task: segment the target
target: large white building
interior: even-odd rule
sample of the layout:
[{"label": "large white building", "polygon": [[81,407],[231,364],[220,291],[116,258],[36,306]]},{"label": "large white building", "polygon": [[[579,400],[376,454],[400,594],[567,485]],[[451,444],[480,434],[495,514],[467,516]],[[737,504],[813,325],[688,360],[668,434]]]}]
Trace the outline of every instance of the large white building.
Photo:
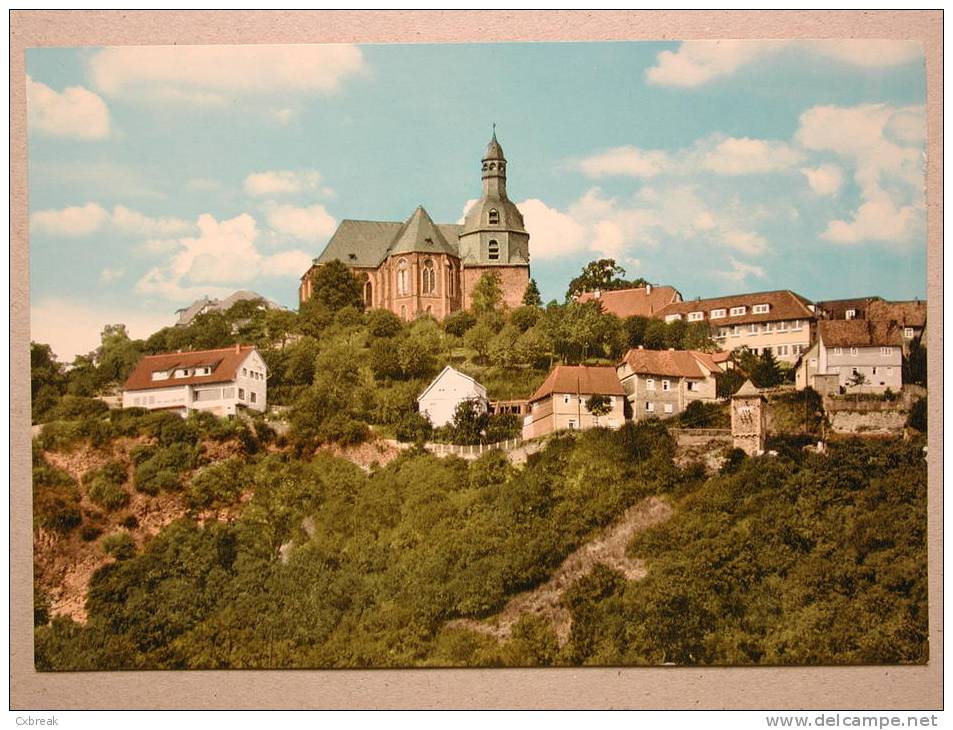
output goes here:
[{"label": "large white building", "polygon": [[456,409],[459,404],[466,401],[473,401],[479,412],[484,413],[488,410],[487,392],[484,386],[471,377],[447,365],[418,397],[418,409],[421,414],[429,418],[434,427],[440,427],[446,425],[452,421]]},{"label": "large white building", "polygon": [[235,345],[229,348],[200,351],[168,353],[143,357],[126,381],[122,395],[123,408],[139,407],[155,410],[170,410],[184,416],[190,411],[207,411],[219,416],[234,415],[242,407],[258,411],[266,411],[268,367],[254,346]]}]

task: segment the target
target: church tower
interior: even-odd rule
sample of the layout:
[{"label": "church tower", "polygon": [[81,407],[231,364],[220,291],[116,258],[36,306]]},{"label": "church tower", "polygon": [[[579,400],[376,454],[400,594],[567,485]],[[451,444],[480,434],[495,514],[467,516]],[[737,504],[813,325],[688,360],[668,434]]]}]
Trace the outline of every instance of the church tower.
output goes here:
[{"label": "church tower", "polygon": [[518,306],[529,279],[529,235],[525,228],[522,215],[514,203],[509,200],[506,189],[506,172],[507,164],[502,148],[497,139],[494,126],[493,136],[487,146],[482,161],[482,195],[467,212],[459,239],[460,258],[465,273],[464,286],[465,306],[469,306],[470,291],[485,270],[494,270],[499,276],[506,292],[505,303],[509,306]]}]

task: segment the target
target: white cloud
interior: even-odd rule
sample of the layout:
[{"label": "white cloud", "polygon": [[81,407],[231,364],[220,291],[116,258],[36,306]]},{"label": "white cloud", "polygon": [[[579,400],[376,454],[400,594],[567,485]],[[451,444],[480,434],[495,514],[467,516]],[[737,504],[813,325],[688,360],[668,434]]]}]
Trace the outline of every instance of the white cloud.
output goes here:
[{"label": "white cloud", "polygon": [[917,126],[922,127],[922,107],[899,108],[884,104],[867,104],[853,107],[819,106],[810,109],[801,115],[796,139],[806,149],[836,154],[853,167],[855,182],[860,190],[862,202],[850,220],[836,220],[831,222],[821,237],[837,243],[856,243],[866,240],[891,241],[895,243],[907,243],[918,237],[923,230],[925,210],[924,193],[924,152]]},{"label": "white cloud", "polygon": [[918,227],[920,221],[919,212],[912,206],[897,207],[889,198],[884,197],[878,200],[863,203],[855,213],[850,221],[838,220],[831,221],[821,237],[834,243],[847,244],[854,244],[867,241],[903,242],[909,240]]},{"label": "white cloud", "polygon": [[722,237],[725,244],[741,252],[753,255],[763,253],[767,247],[767,242],[762,236],[748,231],[734,230],[729,230],[724,233]]},{"label": "white cloud", "polygon": [[539,199],[528,199],[517,205],[523,215],[525,227],[531,238],[532,254],[534,260],[550,260],[573,254],[581,248],[584,242],[585,230],[573,217],[548,206]]},{"label": "white cloud", "polygon": [[771,44],[763,41],[722,40],[718,41],[684,41],[676,51],[661,51],[657,56],[657,65],[646,71],[646,79],[650,84],[689,87],[698,86],[718,77],[732,74],[739,68],[764,54]]},{"label": "white cloud", "polygon": [[897,65],[923,59],[923,48],[918,42],[901,40],[840,39],[833,41],[737,40],[703,41],[685,41],[674,51],[662,51],[657,55],[656,65],[646,70],[645,77],[649,83],[663,86],[696,87],[717,79],[730,76],[743,67],[786,51],[798,54],[808,54],[858,67],[875,68]]},{"label": "white cloud", "polygon": [[271,205],[267,211],[267,219],[270,226],[276,231],[302,240],[315,241],[328,237],[333,233],[337,225],[336,221],[321,204],[316,204],[309,207],[298,207],[290,205]]},{"label": "white cloud", "polygon": [[797,164],[802,159],[802,152],[783,141],[728,137],[714,134],[696,141],[692,146],[672,152],[646,150],[631,146],[620,147],[597,153],[578,161],[576,165],[587,177],[596,178],[611,176],[622,176],[646,179],[662,176],[695,176],[702,171],[729,176],[764,174],[783,171]]},{"label": "white cloud", "polygon": [[825,196],[832,196],[837,194],[843,185],[844,177],[842,169],[836,165],[830,164],[824,164],[814,168],[801,168],[801,171],[805,176],[812,191],[818,195]]},{"label": "white cloud", "polygon": [[709,151],[703,154],[701,165],[704,169],[723,175],[763,174],[783,170],[797,164],[801,158],[801,153],[785,143],[747,138],[728,138],[719,142]]},{"label": "white cloud", "polygon": [[713,270],[711,274],[717,278],[726,280],[736,285],[742,285],[749,277],[763,278],[765,275],[763,268],[731,258],[730,260],[731,268],[727,270]]},{"label": "white cloud", "polygon": [[76,355],[87,354],[99,346],[101,332],[106,324],[124,323],[129,334],[132,338],[145,338],[157,330],[174,322],[172,312],[157,312],[153,310],[138,310],[126,304],[111,308],[100,305],[91,304],[87,301],[61,298],[48,298],[31,305],[30,315],[31,323],[31,337],[33,341],[49,344],[60,361],[71,362]]},{"label": "white cloud", "polygon": [[115,206],[111,213],[96,203],[88,203],[83,206],[72,206],[61,209],[53,209],[38,211],[31,214],[30,223],[31,232],[59,236],[86,236],[109,227],[119,234],[157,237],[179,235],[194,229],[194,225],[185,220],[174,218],[153,218],[121,205]]},{"label": "white cloud", "polygon": [[110,118],[108,109],[104,101],[96,94],[81,86],[67,87],[63,92],[58,92],[44,84],[33,80],[27,76],[27,103],[29,127],[33,130],[51,135],[82,139],[101,139],[110,135]]},{"label": "white cloud", "polygon": [[271,114],[272,118],[281,126],[287,126],[297,119],[298,115],[296,110],[288,108],[274,109]]},{"label": "white cloud", "polygon": [[249,174],[244,180],[244,189],[247,194],[258,197],[305,193],[318,193],[326,196],[334,194],[332,189],[321,186],[321,175],[317,170],[309,169],[302,170],[280,170],[266,171]]},{"label": "white cloud", "polygon": [[89,62],[89,73],[95,87],[110,96],[131,92],[170,98],[180,97],[185,101],[194,101],[204,93],[207,102],[239,93],[266,94],[283,91],[326,93],[335,91],[343,80],[366,70],[363,55],[358,46],[346,44],[305,45],[244,45],[173,46],[130,46],[106,48],[96,53]]},{"label": "white cloud", "polygon": [[100,229],[108,219],[109,215],[107,211],[96,203],[88,203],[83,206],[72,206],[61,209],[53,209],[37,211],[30,215],[30,229],[32,233],[42,233],[59,236],[86,236]]},{"label": "white cloud", "polygon": [[111,268],[104,268],[100,273],[99,281],[103,283],[108,283],[122,278],[125,274],[125,268],[109,269]]},{"label": "white cloud", "polygon": [[579,164],[581,170],[588,176],[594,178],[615,175],[649,178],[659,174],[668,166],[669,162],[668,156],[664,152],[652,150],[645,150],[632,146],[625,146],[611,149],[584,159]]},{"label": "white cloud", "polygon": [[207,213],[198,217],[199,236],[184,237],[164,242],[148,242],[154,250],[166,249],[169,259],[167,264],[153,268],[140,278],[135,287],[138,293],[157,296],[177,302],[186,302],[204,295],[220,296],[227,293],[236,286],[248,284],[261,276],[285,276],[303,273],[311,259],[307,253],[297,250],[265,255],[258,248],[258,231],[255,219],[250,214],[242,214],[234,218],[220,221]]}]

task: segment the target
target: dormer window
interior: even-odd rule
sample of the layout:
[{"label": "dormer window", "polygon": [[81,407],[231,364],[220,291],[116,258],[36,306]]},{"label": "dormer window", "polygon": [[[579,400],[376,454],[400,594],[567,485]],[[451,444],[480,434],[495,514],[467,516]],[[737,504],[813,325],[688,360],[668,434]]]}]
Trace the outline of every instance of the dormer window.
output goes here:
[{"label": "dormer window", "polygon": [[700,321],[704,319],[704,313],[700,311],[695,312],[690,312],[687,317],[690,322]]},{"label": "dormer window", "polygon": [[488,221],[490,225],[499,225],[499,212],[495,209],[490,209],[488,216]]},{"label": "dormer window", "polygon": [[710,312],[710,318],[713,319],[724,318],[726,315],[726,310],[722,308],[723,309],[715,309]]},{"label": "dormer window", "polygon": [[490,240],[488,246],[488,260],[498,260],[500,251],[499,250],[499,243],[495,240]]},{"label": "dormer window", "polygon": [[752,314],[765,314],[769,312],[770,306],[769,304],[757,304],[752,306]]},{"label": "dormer window", "polygon": [[848,309],[845,313],[845,318],[848,320],[853,320],[856,316],[856,310],[854,309]]},{"label": "dormer window", "polygon": [[730,308],[730,316],[737,316],[744,315],[746,311],[746,306],[738,306]]}]

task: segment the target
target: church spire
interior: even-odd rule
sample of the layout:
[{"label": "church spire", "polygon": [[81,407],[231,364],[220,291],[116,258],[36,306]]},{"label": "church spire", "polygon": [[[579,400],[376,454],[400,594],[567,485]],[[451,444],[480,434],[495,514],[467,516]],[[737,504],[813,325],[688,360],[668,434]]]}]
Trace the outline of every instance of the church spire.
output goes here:
[{"label": "church spire", "polygon": [[502,148],[497,139],[495,131],[496,124],[493,123],[492,137],[486,148],[482,161],[483,197],[498,200],[506,200],[506,162]]}]

